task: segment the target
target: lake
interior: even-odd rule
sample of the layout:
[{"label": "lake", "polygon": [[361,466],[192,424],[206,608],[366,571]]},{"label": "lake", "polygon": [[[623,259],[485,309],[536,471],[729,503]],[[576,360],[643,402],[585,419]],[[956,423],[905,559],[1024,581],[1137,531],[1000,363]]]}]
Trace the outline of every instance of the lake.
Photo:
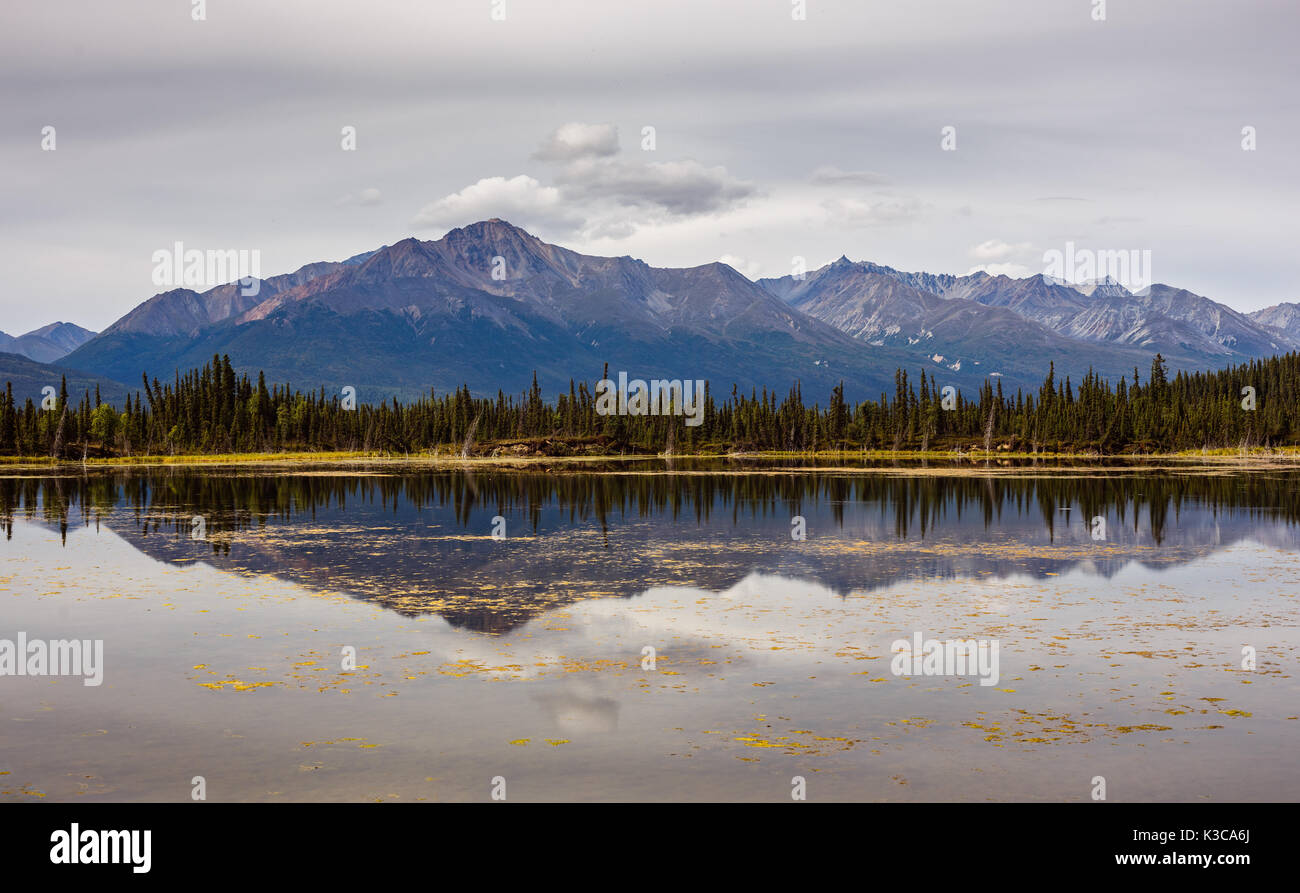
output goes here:
[{"label": "lake", "polygon": [[[76,675],[0,675],[0,799],[79,801],[226,801],[744,801],[833,801],[1093,801],[1102,781],[1109,801],[1300,800],[1300,687],[1293,675],[1300,649],[1300,473],[1288,466],[1241,468],[1228,463],[835,466],[731,461],[644,460],[516,469],[383,463],[7,471],[0,479],[0,639],[102,641],[101,684]],[[982,643],[996,668],[906,659],[899,643]]]}]

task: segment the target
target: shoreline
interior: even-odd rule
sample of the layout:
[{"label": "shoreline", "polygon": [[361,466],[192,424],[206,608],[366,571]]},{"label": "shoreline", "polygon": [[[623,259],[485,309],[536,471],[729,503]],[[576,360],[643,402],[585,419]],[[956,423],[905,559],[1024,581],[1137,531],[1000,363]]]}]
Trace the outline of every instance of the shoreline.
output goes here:
[{"label": "shoreline", "polygon": [[[358,469],[400,466],[411,468],[521,470],[566,466],[573,470],[606,463],[653,463],[670,465],[657,471],[669,473],[693,470],[670,468],[675,462],[778,463],[728,469],[698,469],[710,473],[729,472],[762,473],[823,471],[888,471],[904,463],[912,473],[926,468],[928,462],[941,463],[944,470],[1023,471],[1046,465],[1065,472],[1070,464],[1081,470],[1138,468],[1149,469],[1163,462],[1178,467],[1194,466],[1272,468],[1300,465],[1300,447],[1254,449],[1243,454],[1238,448],[1138,454],[1099,454],[1092,452],[1041,453],[926,451],[853,451],[656,454],[470,456],[434,453],[397,455],[374,452],[300,452],[122,457],[61,460],[45,457],[0,457],[0,476],[9,471],[56,471],[152,468],[212,468],[231,467],[312,468],[349,467]],[[600,473],[626,473],[628,469]],[[781,466],[782,459],[796,463]]]}]

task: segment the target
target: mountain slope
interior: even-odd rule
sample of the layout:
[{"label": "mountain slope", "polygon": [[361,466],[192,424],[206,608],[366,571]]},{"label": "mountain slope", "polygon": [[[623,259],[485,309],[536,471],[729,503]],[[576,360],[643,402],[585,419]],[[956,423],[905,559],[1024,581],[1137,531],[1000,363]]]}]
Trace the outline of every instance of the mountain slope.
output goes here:
[{"label": "mountain slope", "polygon": [[1249,317],[1257,323],[1277,332],[1280,336],[1288,339],[1293,342],[1300,343],[1300,303],[1281,303],[1249,314]]},{"label": "mountain slope", "polygon": [[1005,387],[1038,387],[1050,363],[1076,380],[1090,368],[1110,378],[1147,368],[1154,353],[1163,352],[1172,369],[1202,369],[1297,348],[1284,310],[1262,322],[1185,290],[1158,285],[1137,296],[1112,279],[1072,286],[1041,275],[1017,279],[980,272],[964,276],[907,272],[842,258],[797,280],[789,276],[752,282],[722,262],[682,269],[657,268],[629,256],[595,258],[547,242],[496,218],[453,230],[437,241],[407,239],[340,262],[315,263],[262,281],[258,295],[244,296],[235,282],[199,293],[183,288],[152,297],[60,362],[135,386],[143,372],[163,379],[227,353],[238,369],[306,389],[355,387],[361,400],[409,399],[467,384],[475,394],[518,393],[530,386],[534,370],[548,395],[567,390],[571,380],[593,383],[605,367],[633,378],[706,379],[719,396],[734,384],[747,391],[764,387],[784,394],[796,380],[817,400],[842,380],[849,400],[892,392],[895,368],[925,369],[941,384],[973,389],[988,376],[1001,376]]},{"label": "mountain slope", "polygon": [[246,287],[238,282],[223,284],[201,293],[185,288],[178,288],[156,295],[138,306],[105,330],[104,335],[130,333],[163,336],[194,335],[203,328],[241,314],[276,294],[301,285],[350,263],[346,261],[342,263],[321,262],[307,265],[292,273],[250,282],[248,288],[257,283],[256,294],[244,295]]},{"label": "mountain slope", "polygon": [[93,399],[96,387],[99,386],[101,399],[122,407],[129,390],[123,383],[63,365],[41,363],[19,354],[0,352],[0,388],[6,383],[12,384],[16,404],[21,408],[25,400],[30,398],[39,407],[46,387],[54,387],[56,394],[66,376],[70,401],[78,403],[87,391]]},{"label": "mountain slope", "polygon": [[[843,379],[848,394],[866,398],[891,385],[895,367],[913,362],[911,355],[887,346],[868,348],[833,327],[796,311],[723,263],[684,269],[658,269],[629,257],[589,257],[550,244],[495,218],[452,231],[436,242],[407,239],[343,264],[321,265],[296,284],[271,281],[255,305],[243,306],[231,296],[168,293],[155,297],[70,356],[67,361],[123,381],[136,382],[143,370],[162,378],[225,353],[242,371],[266,370],[269,379],[334,392],[351,384],[362,399],[408,398],[468,384],[474,392],[494,396],[499,388],[516,394],[529,386],[534,369],[546,392],[567,391],[570,380],[595,382],[607,362],[612,375],[625,370],[631,378],[704,378],[717,390],[770,387],[783,393],[798,379],[809,394],[826,394]],[[952,372],[953,383],[973,387],[977,376]]]}]

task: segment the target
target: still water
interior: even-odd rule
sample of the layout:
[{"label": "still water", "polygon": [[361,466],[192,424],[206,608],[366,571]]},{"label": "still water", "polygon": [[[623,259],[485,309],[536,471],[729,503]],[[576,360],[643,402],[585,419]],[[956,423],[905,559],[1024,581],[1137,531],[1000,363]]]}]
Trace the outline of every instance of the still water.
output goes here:
[{"label": "still water", "polygon": [[[198,785],[209,801],[485,801],[503,792],[508,800],[789,800],[798,785],[810,801],[1091,801],[1102,777],[1108,801],[1300,800],[1300,604],[1300,471],[1183,465],[1001,468],[809,468],[653,461],[565,469],[463,470],[409,466],[162,468],[0,477],[0,640],[102,640],[102,685],[85,685],[81,676],[0,676],[0,800],[188,801]],[[893,642],[980,639],[997,644],[998,676],[896,674]]]}]

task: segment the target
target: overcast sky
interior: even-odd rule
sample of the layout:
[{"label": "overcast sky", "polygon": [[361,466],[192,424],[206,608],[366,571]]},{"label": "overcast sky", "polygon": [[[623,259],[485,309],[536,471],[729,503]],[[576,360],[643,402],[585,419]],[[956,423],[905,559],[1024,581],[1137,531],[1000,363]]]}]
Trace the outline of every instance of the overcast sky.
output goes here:
[{"label": "overcast sky", "polygon": [[[1152,276],[1247,310],[1300,298],[1296,249],[1300,143],[1300,7],[1292,0],[1109,0],[1099,22],[1095,0],[807,0],[805,21],[795,20],[792,0],[587,0],[408,0],[208,0],[205,21],[193,20],[193,0],[5,0],[0,33],[0,165],[3,169],[0,329],[15,335],[57,319],[100,330],[160,289],[152,283],[153,253],[182,241],[186,248],[259,250],[263,276],[350,256],[409,236],[436,239],[450,228],[496,215],[586,254],[637,256],[656,266],[690,266],[724,259],[749,276],[789,274],[795,255],[814,268],[843,255],[908,270],[1041,272],[1049,249],[1151,250]],[[343,127],[356,127],[356,151],[343,150]],[[942,149],[942,129],[956,127],[956,150]],[[1256,150],[1243,151],[1243,127],[1255,127]],[[41,148],[45,126],[55,127],[55,151]],[[654,151],[642,149],[644,127],[654,127]]]}]

